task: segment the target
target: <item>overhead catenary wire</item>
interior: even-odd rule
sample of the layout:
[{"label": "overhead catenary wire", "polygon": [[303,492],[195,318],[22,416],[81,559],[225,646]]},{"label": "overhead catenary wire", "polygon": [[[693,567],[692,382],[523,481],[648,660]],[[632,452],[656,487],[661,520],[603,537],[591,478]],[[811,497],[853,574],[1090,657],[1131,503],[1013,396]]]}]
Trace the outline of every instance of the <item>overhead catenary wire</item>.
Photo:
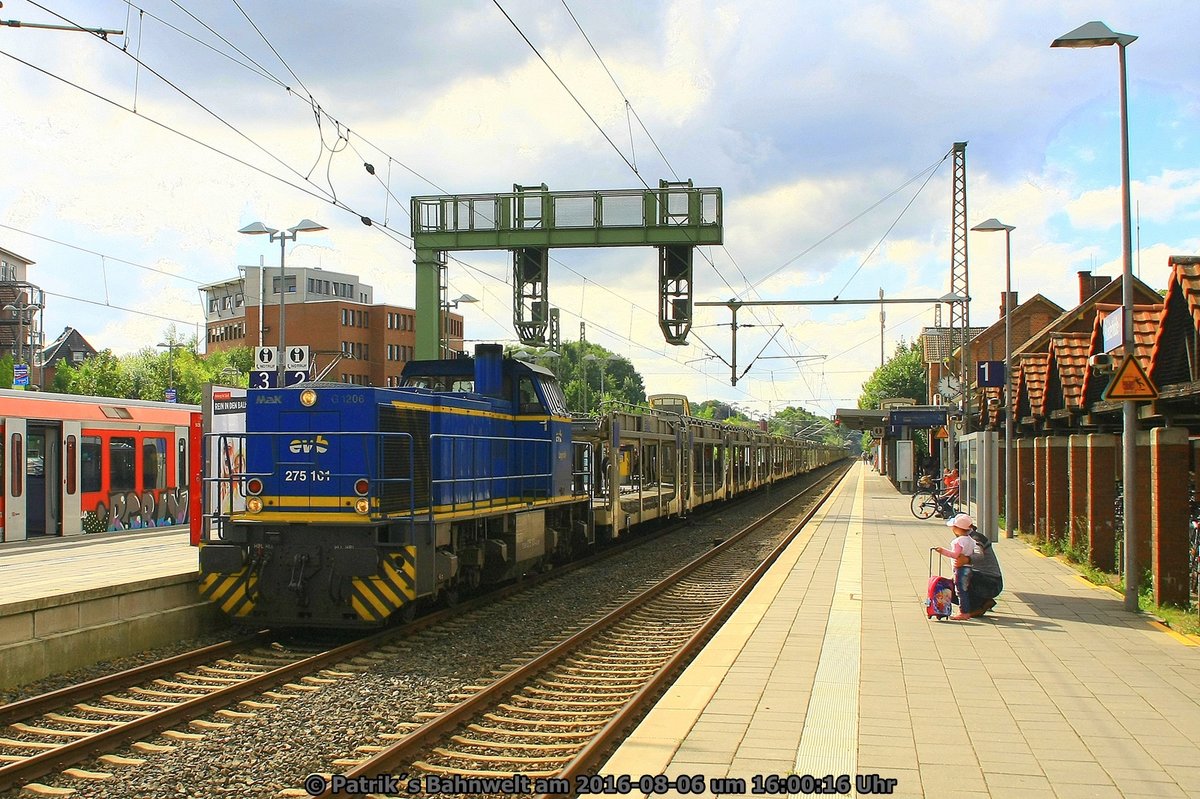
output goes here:
[{"label": "overhead catenary wire", "polygon": [[[299,189],[303,192],[348,211],[355,212],[347,205],[339,201],[334,191],[334,187],[329,179],[327,168],[327,180],[330,184],[328,192],[319,188],[314,186],[317,190],[315,191],[302,184],[297,184],[272,173],[257,167],[217,148],[207,144],[183,132],[165,124],[149,118],[142,114],[137,114],[170,132],[181,136],[203,146],[212,151],[233,159],[243,165],[248,166],[266,176],[271,177],[293,188]],[[355,132],[351,132],[349,128],[343,128],[338,127],[338,139],[334,145],[341,143],[343,145],[350,142],[352,138],[356,138],[378,150],[380,149],[364,137]],[[107,102],[128,111],[123,105],[103,96],[79,86],[39,68],[27,62],[21,62],[64,82],[72,86],[77,89],[81,90]],[[381,233],[403,245],[407,245],[405,240],[410,240],[406,234],[397,230],[388,229],[386,225],[381,226],[376,223],[374,226],[380,229]],[[398,164],[409,171],[417,177],[429,183],[445,193],[445,190],[438,187],[418,172],[397,159],[393,159],[389,154],[389,165],[391,160],[396,160]],[[314,113],[318,119],[324,118],[334,120],[336,126],[340,126],[341,123],[337,123],[335,119],[326,112],[318,105],[314,105]],[[706,253],[702,252],[702,257],[709,261],[715,271],[728,286],[732,287],[720,272],[716,265]],[[312,181],[306,179],[301,175],[299,171],[284,164],[280,164],[295,174],[307,184],[312,185]],[[589,280],[595,285],[616,296],[621,296],[620,294],[594,280]],[[190,99],[194,102],[198,102],[177,86],[169,81],[164,81],[174,89]],[[260,77],[264,77],[268,79],[272,79],[269,72],[265,75],[252,69],[244,64],[241,65],[256,74]],[[407,209],[406,203],[402,203],[391,192],[390,186],[388,188],[388,195],[394,199],[397,199],[397,204],[401,205],[402,208]],[[299,81],[299,77],[295,75],[290,66],[280,57],[281,63],[284,63],[290,73]],[[478,270],[480,274],[486,275],[495,279],[494,276],[482,270]],[[258,31],[259,35],[266,39],[261,30],[255,26],[256,31]],[[572,269],[571,271],[582,278],[583,276],[577,271]],[[460,259],[454,259],[459,263],[468,264]],[[648,313],[651,313],[642,307],[638,310]],[[278,57],[278,53],[273,46],[272,50]],[[220,119],[219,115],[213,114],[214,118]],[[638,121],[645,128],[639,116]],[[245,10],[238,7],[245,15]],[[655,147],[661,150],[655,142]],[[740,266],[734,265],[741,271]],[[308,91],[307,87],[304,87],[305,91]],[[590,279],[584,278],[585,282]],[[623,337],[617,335],[618,339]],[[161,80],[161,75],[157,75]],[[247,141],[251,141],[247,136]],[[196,103],[202,106],[204,104]],[[356,213],[356,216],[362,216]],[[299,84],[303,87],[303,83]],[[665,157],[663,162],[666,162]],[[134,59],[140,61],[141,59]],[[342,141],[344,138],[344,144]],[[214,49],[210,47],[209,49]],[[134,56],[129,57],[134,58]],[[15,59],[19,61],[20,59]],[[669,167],[669,162],[667,162]]]}]

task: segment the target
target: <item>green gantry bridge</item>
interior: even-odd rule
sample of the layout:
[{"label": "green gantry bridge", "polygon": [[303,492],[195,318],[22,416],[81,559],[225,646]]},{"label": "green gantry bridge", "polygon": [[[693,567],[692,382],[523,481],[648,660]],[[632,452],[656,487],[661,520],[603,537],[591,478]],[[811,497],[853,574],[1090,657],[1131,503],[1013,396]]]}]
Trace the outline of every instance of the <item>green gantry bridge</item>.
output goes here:
[{"label": "green gantry bridge", "polygon": [[692,320],[692,261],[695,246],[722,244],[722,197],[720,188],[694,188],[690,182],[661,182],[658,189],[550,192],[546,186],[515,186],[512,193],[427,196],[411,198],[412,233],[416,255],[416,358],[440,359],[446,311],[444,272],[447,252],[507,249],[513,254],[513,324],[519,340],[525,345],[544,346],[551,317],[548,293],[548,255],[550,248],[654,246],[659,248],[659,324],[668,343],[685,345]]}]

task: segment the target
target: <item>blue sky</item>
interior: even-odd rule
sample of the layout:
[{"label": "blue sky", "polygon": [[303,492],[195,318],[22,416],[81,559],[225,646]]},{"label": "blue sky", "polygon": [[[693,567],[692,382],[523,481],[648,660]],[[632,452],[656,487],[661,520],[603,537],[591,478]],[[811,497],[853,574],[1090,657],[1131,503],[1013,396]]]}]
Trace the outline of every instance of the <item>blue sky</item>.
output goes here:
[{"label": "blue sky", "polygon": [[[413,194],[493,192],[545,181],[552,189],[631,188],[676,176],[724,189],[725,243],[697,259],[696,300],[805,299],[942,296],[949,288],[951,170],[944,158],[954,141],[967,141],[968,224],[993,216],[1013,225],[1013,283],[1023,299],[1040,292],[1067,308],[1076,303],[1077,270],[1116,275],[1120,267],[1117,50],[1051,50],[1052,39],[1094,18],[1140,38],[1128,48],[1133,198],[1140,211],[1141,277],[1155,287],[1166,285],[1166,257],[1200,251],[1200,64],[1192,41],[1200,16],[1195,0],[1148,2],[698,2],[500,0],[503,7],[620,149],[611,147],[492,2],[261,2],[195,2],[91,0],[40,4],[82,24],[129,31],[107,44],[85,34],[0,27],[0,137],[8,152],[0,193],[0,245],[37,261],[30,278],[51,293],[45,318],[48,339],[72,324],[98,346],[124,352],[161,340],[169,318],[185,331],[203,323],[197,284],[234,276],[237,264],[275,263],[276,249],[235,231],[253,220],[284,228],[307,216],[330,228],[289,248],[288,263],[353,271],[375,287],[376,302],[413,303],[412,254],[403,241],[357,221],[363,213],[406,233],[409,221],[360,164],[369,159],[402,204]],[[737,387],[712,352],[730,358],[728,311],[699,309],[692,346],[668,347],[656,328],[655,253],[631,250],[555,252],[550,279],[551,302],[562,309],[564,337],[575,338],[584,320],[589,338],[634,361],[652,391],[683,390],[696,398],[721,398],[760,412],[790,404],[824,413],[853,404],[880,355],[879,306],[780,310],[739,331],[739,371],[767,346]],[[468,340],[513,341],[507,256],[474,253],[449,269],[450,292],[481,298],[463,310]],[[971,324],[995,322],[1003,280],[1003,237],[970,234]],[[890,305],[883,343],[888,353],[935,320],[930,306]],[[8,0],[0,18],[49,23],[54,17],[26,0]],[[654,140],[643,131],[570,16],[570,9]],[[155,125],[150,118],[252,165],[253,169]],[[78,84],[138,115],[47,77],[47,72]],[[341,124],[316,122],[308,95]],[[202,47],[155,17],[209,44]],[[254,59],[254,71],[230,60]]]}]

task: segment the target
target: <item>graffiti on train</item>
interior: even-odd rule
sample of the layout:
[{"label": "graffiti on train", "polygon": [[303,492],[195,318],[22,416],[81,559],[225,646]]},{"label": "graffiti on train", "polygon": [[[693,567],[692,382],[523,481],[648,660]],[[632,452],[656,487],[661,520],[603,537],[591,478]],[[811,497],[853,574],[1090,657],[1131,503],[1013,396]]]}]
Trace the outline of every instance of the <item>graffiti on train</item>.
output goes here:
[{"label": "graffiti on train", "polygon": [[119,492],[110,494],[108,503],[101,501],[97,503],[96,508],[85,515],[84,528],[89,532],[130,530],[184,524],[188,523],[188,490],[183,487],[153,492]]}]

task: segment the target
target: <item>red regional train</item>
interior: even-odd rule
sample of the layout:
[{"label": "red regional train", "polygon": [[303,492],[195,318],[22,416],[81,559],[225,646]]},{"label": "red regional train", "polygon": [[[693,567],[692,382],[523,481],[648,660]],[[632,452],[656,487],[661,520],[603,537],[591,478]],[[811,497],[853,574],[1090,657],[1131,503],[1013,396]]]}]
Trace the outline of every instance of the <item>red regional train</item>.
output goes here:
[{"label": "red regional train", "polygon": [[0,542],[18,541],[33,537],[139,529],[188,523],[189,426],[199,407],[169,403],[9,390],[0,390]]}]

